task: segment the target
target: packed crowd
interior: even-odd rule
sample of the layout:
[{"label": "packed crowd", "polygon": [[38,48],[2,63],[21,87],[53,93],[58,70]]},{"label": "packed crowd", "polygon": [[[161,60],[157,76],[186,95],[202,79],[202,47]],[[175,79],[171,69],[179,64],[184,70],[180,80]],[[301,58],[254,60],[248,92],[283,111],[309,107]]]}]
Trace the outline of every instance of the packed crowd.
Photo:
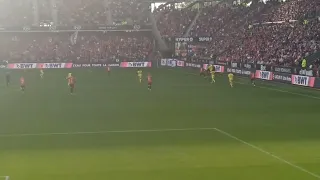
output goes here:
[{"label": "packed crowd", "polygon": [[[272,0],[265,2],[261,1],[248,4],[206,3],[199,5],[196,9],[193,5],[177,10],[174,5],[161,6],[154,13],[158,29],[163,38],[181,37],[185,35],[192,37],[211,37],[210,41],[189,43],[191,50],[188,49],[189,59],[211,59],[215,58],[226,61],[254,61],[260,63],[277,64],[288,66],[296,64],[303,58],[320,50],[320,18],[320,0],[303,1],[299,0],[289,0],[285,2],[280,2],[276,0]],[[154,46],[151,34],[137,33],[120,33],[112,34],[101,32],[77,32],[63,33],[57,33],[25,34],[1,33],[1,50],[0,58],[15,61],[43,61],[49,59],[55,61],[85,60],[110,59],[144,59],[149,56]],[[38,25],[42,22],[46,22],[52,25],[66,26],[137,24],[149,23],[148,14],[150,6],[146,3],[137,3],[138,0],[124,1],[87,0],[72,1],[64,0],[17,0],[13,1],[3,0],[0,4],[0,27],[13,26],[27,26]]]},{"label": "packed crowd", "polygon": [[[64,61],[114,61],[120,59],[124,61],[145,61],[150,55],[153,48],[153,42],[150,32],[133,32],[129,33],[123,32],[62,32],[56,33],[52,32],[42,33],[28,32],[30,33],[10,33],[4,32],[0,34],[1,41],[0,44],[0,59],[15,62]],[[128,1],[123,1],[87,0],[72,1],[66,0],[16,0],[14,1],[4,0],[0,2],[0,28],[12,27],[49,25],[56,26],[68,26],[119,25],[124,24],[129,25],[138,23],[148,23],[147,15],[145,14],[149,7],[144,4],[134,2],[136,0]]]},{"label": "packed crowd", "polygon": [[298,22],[292,23],[270,24],[260,25],[253,27],[248,31],[247,31],[243,40],[242,44],[231,49],[224,55],[220,57],[221,60],[225,60],[229,61],[233,60],[237,60],[258,61],[258,63],[275,64],[286,66],[294,66],[297,62],[310,55],[320,50],[320,22],[317,20],[313,20],[307,24],[303,24]]},{"label": "packed crowd", "polygon": [[100,0],[82,0],[76,1],[60,0],[56,0],[57,4],[55,8],[58,10],[58,25],[62,26],[62,25],[66,26],[83,25],[105,25],[113,22],[108,22],[107,15],[108,17],[108,8],[107,4],[104,4],[104,1]]},{"label": "packed crowd", "polygon": [[94,0],[80,0],[76,1],[64,0],[16,0],[12,1],[6,0],[2,0],[0,3],[0,26],[26,26],[39,25],[43,23],[56,26],[73,26],[78,25],[82,26],[87,25],[110,25],[125,24],[144,23],[148,22],[148,17],[146,13],[149,9],[148,3],[139,3],[135,0],[125,1],[116,1]]},{"label": "packed crowd", "polygon": [[50,61],[55,62],[69,62],[73,61],[80,62],[86,62],[107,61],[112,62],[117,60],[128,61],[145,61],[152,52],[153,44],[151,39],[151,35],[146,35],[146,33],[133,33],[127,34],[117,33],[89,32],[69,33],[64,32],[60,33],[22,33],[18,34],[12,33],[5,33],[0,34],[1,41],[0,44],[0,59],[9,61],[10,62],[46,62]]},{"label": "packed crowd", "polygon": [[[200,15],[190,32],[189,37],[212,37],[212,41],[208,42],[196,42],[190,43],[192,47],[200,47],[195,49],[201,49],[190,54],[192,59],[216,58],[227,61],[255,61],[259,63],[274,63],[286,66],[295,65],[303,58],[320,50],[320,41],[319,37],[320,31],[320,23],[316,17],[320,15],[320,1],[316,0],[303,1],[299,0],[288,0],[290,1],[280,3],[279,1],[256,2],[249,5],[245,4],[238,5],[221,3],[203,7]],[[165,31],[161,31],[164,37],[173,35],[183,35],[185,31],[178,28],[174,28],[168,33]],[[186,22],[190,21],[188,16],[181,16],[179,21]],[[266,22],[279,22],[271,24]],[[171,18],[168,22],[175,19]],[[160,29],[164,29],[160,25]]]},{"label": "packed crowd", "polygon": [[167,37],[181,37],[185,32],[190,24],[193,20],[197,13],[197,10],[187,8],[183,9],[165,8],[164,7],[161,11],[156,13],[157,17],[157,26],[159,30],[161,35]]}]

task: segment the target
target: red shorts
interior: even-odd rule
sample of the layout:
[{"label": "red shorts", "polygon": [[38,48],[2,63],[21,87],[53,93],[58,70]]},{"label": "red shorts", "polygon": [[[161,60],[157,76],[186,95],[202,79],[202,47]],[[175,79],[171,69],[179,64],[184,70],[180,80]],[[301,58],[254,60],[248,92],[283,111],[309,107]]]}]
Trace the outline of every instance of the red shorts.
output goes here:
[{"label": "red shorts", "polygon": [[74,88],[74,84],[69,84],[70,88]]},{"label": "red shorts", "polygon": [[152,85],[152,82],[148,82],[148,85]]}]

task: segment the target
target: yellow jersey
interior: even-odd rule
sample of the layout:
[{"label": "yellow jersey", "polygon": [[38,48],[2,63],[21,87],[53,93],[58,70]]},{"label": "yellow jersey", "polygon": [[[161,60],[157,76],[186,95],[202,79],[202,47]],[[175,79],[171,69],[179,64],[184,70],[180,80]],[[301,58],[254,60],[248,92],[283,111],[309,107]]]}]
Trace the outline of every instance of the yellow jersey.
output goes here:
[{"label": "yellow jersey", "polygon": [[208,68],[211,73],[213,69],[213,66],[211,64]]},{"label": "yellow jersey", "polygon": [[231,73],[229,73],[228,76],[229,80],[233,80],[234,79],[234,75]]},{"label": "yellow jersey", "polygon": [[142,70],[138,70],[137,72],[138,76],[140,76],[141,78],[142,74]]}]

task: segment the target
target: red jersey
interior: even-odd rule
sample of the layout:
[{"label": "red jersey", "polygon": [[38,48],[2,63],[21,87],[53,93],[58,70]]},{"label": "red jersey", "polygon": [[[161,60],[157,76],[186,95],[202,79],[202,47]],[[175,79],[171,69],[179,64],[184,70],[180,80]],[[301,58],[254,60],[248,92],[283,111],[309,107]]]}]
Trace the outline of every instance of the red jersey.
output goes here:
[{"label": "red jersey", "polygon": [[68,78],[68,83],[71,85],[75,84],[75,78],[72,76]]},{"label": "red jersey", "polygon": [[151,83],[152,81],[152,76],[148,75],[148,83]]},{"label": "red jersey", "polygon": [[251,79],[253,79],[255,78],[255,73],[251,73],[251,77],[250,75]]},{"label": "red jersey", "polygon": [[23,77],[20,78],[20,83],[21,85],[25,85],[25,81]]}]

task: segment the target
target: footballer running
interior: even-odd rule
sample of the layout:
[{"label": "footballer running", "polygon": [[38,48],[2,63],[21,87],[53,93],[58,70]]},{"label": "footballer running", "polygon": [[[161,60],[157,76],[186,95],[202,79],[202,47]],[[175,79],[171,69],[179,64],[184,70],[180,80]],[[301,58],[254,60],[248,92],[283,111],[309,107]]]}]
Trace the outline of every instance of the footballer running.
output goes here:
[{"label": "footballer running", "polygon": [[69,73],[66,79],[68,80],[68,85],[70,88],[70,94],[73,95],[74,91],[75,82],[75,78],[73,77],[71,73]]},{"label": "footballer running", "polygon": [[203,68],[200,68],[200,76],[204,76],[205,77],[206,76]]},{"label": "footballer running", "polygon": [[250,76],[251,84],[254,86],[256,86],[255,81],[255,73],[253,72],[251,72]]},{"label": "footballer running", "polygon": [[211,71],[210,69],[211,76],[211,80],[212,78],[211,83],[215,83],[216,82],[215,79],[215,68],[212,64],[211,67]]},{"label": "footballer running", "polygon": [[44,77],[44,73],[43,69],[40,69],[40,76],[42,80]]},{"label": "footballer running", "polygon": [[71,77],[68,77],[68,82],[70,89],[70,94],[73,95],[74,91],[75,82],[75,78],[73,76],[69,76]]},{"label": "footballer running", "polygon": [[25,92],[25,81],[24,77],[21,77],[20,80],[20,88],[23,93]]},{"label": "footballer running", "polygon": [[228,75],[229,83],[231,88],[233,88],[233,83],[234,85],[233,80],[234,82],[234,76],[232,72],[231,71]]},{"label": "footballer running", "polygon": [[147,76],[148,84],[148,90],[151,91],[152,81],[152,77],[150,73],[148,73],[148,78]]},{"label": "footballer running", "polygon": [[111,70],[110,66],[108,64],[107,68],[108,76],[110,76]]},{"label": "footballer running", "polygon": [[9,87],[10,81],[11,79],[10,74],[11,73],[7,72],[5,78],[6,82],[6,86]]},{"label": "footballer running", "polygon": [[140,83],[142,83],[142,70],[140,69],[139,68],[137,72],[138,78]]}]

